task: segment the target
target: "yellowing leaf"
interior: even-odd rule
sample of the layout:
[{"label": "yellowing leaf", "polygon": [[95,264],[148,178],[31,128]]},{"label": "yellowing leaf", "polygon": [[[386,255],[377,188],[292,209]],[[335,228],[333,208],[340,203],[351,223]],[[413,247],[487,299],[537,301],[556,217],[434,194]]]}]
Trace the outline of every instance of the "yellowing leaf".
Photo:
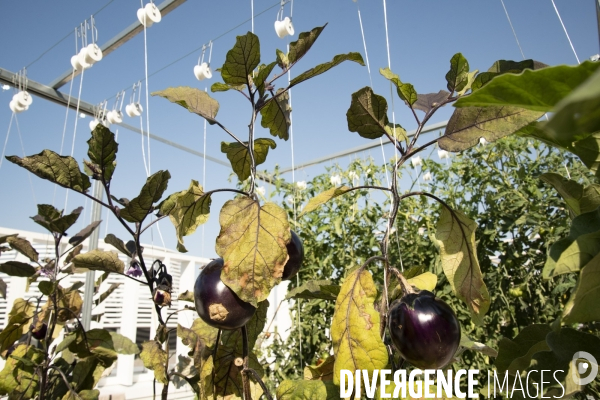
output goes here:
[{"label": "yellowing leaf", "polygon": [[[20,397],[29,399],[34,398],[36,393],[39,393],[39,375],[35,370],[37,365],[42,363],[44,359],[44,355],[42,351],[32,346],[28,346],[21,344],[16,347],[11,356],[7,359],[3,369],[0,373],[0,395],[5,395],[10,394],[10,398],[18,399]],[[26,363],[20,359],[26,359],[31,360],[31,363]]]},{"label": "yellowing leaf", "polygon": [[596,184],[592,184],[588,186],[584,186],[573,180],[567,179],[556,173],[545,173],[540,176],[540,179],[554,187],[563,198],[571,211],[576,215],[578,215],[596,210],[600,205],[600,185]]},{"label": "yellowing leaf", "polygon": [[165,368],[168,357],[166,352],[164,351],[159,343],[155,341],[147,341],[142,344],[142,350],[140,354],[140,357],[145,367],[154,371],[155,379],[161,383],[168,384],[167,378],[165,374]]},{"label": "yellowing leaf", "polygon": [[371,275],[367,270],[359,268],[347,276],[342,286],[336,302],[331,330],[335,358],[333,380],[336,385],[340,385],[340,370],[345,369],[353,371],[360,369],[368,370],[371,375],[374,370],[378,370],[386,367],[388,363],[388,354],[385,346],[380,336],[380,316],[374,307],[377,291]]},{"label": "yellowing leaf", "polygon": [[590,260],[581,271],[577,285],[573,291],[569,300],[563,312],[563,322],[567,324],[578,323],[585,323],[600,320],[600,307],[597,306],[600,301],[600,253]]},{"label": "yellowing leaf", "polygon": [[[221,144],[221,152],[225,153],[231,164],[233,169],[240,181],[243,181],[249,177],[251,173],[251,159],[249,150],[246,143],[243,145],[237,142],[228,143],[223,141]],[[276,149],[276,144],[272,139],[264,138],[254,140],[254,155],[255,165],[261,165],[266,159],[269,148]]]},{"label": "yellowing leaf", "polygon": [[79,269],[96,270],[108,272],[115,272],[120,274],[124,274],[124,263],[118,257],[117,252],[98,250],[93,250],[87,253],[77,255],[72,260],[75,268]]},{"label": "yellowing leaf", "polygon": [[330,381],[312,380],[285,380],[277,387],[277,400],[284,400],[335,400],[339,399],[340,389]]},{"label": "yellowing leaf", "polygon": [[309,201],[302,211],[300,215],[301,216],[309,212],[313,211],[330,200],[343,194],[352,189],[346,186],[341,186],[339,187],[333,188],[321,193],[314,197],[309,200]]},{"label": "yellowing leaf", "polygon": [[477,224],[459,211],[450,210],[442,205],[441,213],[434,239],[440,251],[442,266],[448,280],[457,296],[466,303],[473,319],[477,324],[481,324],[490,304],[490,296],[483,280],[476,252],[475,231]]},{"label": "yellowing leaf", "polygon": [[437,276],[429,271],[414,277],[407,280],[411,285],[416,287],[421,290],[433,291],[437,284]]},{"label": "yellowing leaf", "polygon": [[165,98],[174,103],[178,104],[187,109],[191,112],[201,116],[206,119],[209,123],[213,124],[219,109],[219,103],[208,95],[205,91],[196,88],[186,87],[172,87],[164,90],[152,93],[152,96],[159,96]]},{"label": "yellowing leaf", "polygon": [[284,266],[288,259],[286,245],[291,240],[291,236],[286,212],[280,207],[273,203],[266,203],[262,206],[256,201],[247,197],[241,197],[227,202],[221,210],[220,219],[221,230],[216,242],[216,253],[224,259],[224,265],[221,278],[242,300],[257,306],[258,302],[267,298],[272,288],[280,282]]}]

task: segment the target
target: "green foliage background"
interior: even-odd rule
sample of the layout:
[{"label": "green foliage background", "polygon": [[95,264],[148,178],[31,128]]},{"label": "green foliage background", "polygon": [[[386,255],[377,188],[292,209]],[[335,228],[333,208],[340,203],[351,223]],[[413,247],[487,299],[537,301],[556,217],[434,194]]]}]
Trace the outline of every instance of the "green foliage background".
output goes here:
[{"label": "green foliage background", "polygon": [[[575,283],[575,275],[564,275],[545,282],[541,275],[549,245],[568,234],[570,226],[569,212],[554,188],[538,179],[545,172],[558,172],[587,185],[598,181],[581,162],[570,154],[524,138],[510,137],[491,144],[476,147],[452,157],[447,163],[425,159],[421,168],[404,167],[401,171],[401,189],[430,191],[456,209],[464,212],[479,224],[476,234],[478,254],[484,279],[492,298],[491,306],[482,326],[474,326],[464,304],[454,296],[441,268],[438,251],[429,236],[434,231],[439,212],[439,205],[423,197],[411,197],[402,201],[390,247],[391,259],[396,267],[407,269],[417,267],[435,273],[439,278],[435,293],[453,307],[462,323],[463,335],[497,349],[497,342],[502,336],[513,338],[525,327],[537,323],[552,323],[559,316]],[[353,175],[359,176],[361,185],[386,185],[385,168],[374,165],[371,160],[355,160],[346,171],[335,165],[308,183],[307,190],[300,191],[290,186],[278,186],[272,196],[281,196],[292,222],[296,206],[296,230],[305,245],[305,260],[299,275],[300,284],[313,280],[330,280],[338,284],[352,267],[360,266],[368,257],[378,253],[378,243],[385,228],[383,218],[390,205],[384,195],[365,191],[354,195],[340,196],[311,213],[298,218],[299,210],[306,200],[331,187],[331,175],[342,175],[342,184],[359,184]],[[269,373],[274,381],[301,377],[304,366],[323,360],[331,353],[329,331],[335,302],[323,300],[301,300],[291,307],[293,326],[287,341],[275,334],[274,345],[266,350],[265,357],[275,356]],[[466,350],[453,368],[491,369],[493,361],[480,353]],[[382,271],[371,267],[381,292],[383,282]],[[598,332],[598,325],[578,325],[583,331]],[[423,181],[423,174],[431,172],[432,181]],[[293,280],[288,289],[296,288],[297,282]],[[497,265],[489,257],[500,257]],[[300,355],[300,336],[302,341],[302,351]]]}]

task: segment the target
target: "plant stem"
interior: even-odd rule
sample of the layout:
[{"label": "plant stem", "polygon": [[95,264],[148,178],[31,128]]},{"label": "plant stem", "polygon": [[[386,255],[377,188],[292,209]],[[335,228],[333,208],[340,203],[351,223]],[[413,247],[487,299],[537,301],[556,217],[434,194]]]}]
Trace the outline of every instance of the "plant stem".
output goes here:
[{"label": "plant stem", "polygon": [[246,371],[248,367],[249,349],[247,330],[245,325],[241,327],[242,339],[242,347],[243,367],[241,371],[242,381],[242,386],[243,396],[244,400],[252,400],[250,386],[250,382],[246,374]]}]

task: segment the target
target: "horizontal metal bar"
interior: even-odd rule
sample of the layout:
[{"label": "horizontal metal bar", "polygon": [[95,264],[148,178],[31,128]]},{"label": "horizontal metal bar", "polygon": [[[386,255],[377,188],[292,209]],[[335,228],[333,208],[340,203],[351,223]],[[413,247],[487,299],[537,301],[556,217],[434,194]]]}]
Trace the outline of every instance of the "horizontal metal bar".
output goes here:
[{"label": "horizontal metal bar", "polygon": [[[318,164],[334,159],[367,150],[381,146],[380,141],[372,141],[372,142],[325,156],[307,162],[293,167],[287,167],[280,170],[279,173],[282,174],[310,166]],[[422,134],[446,128],[448,121],[441,122],[425,126],[421,132]],[[417,130],[413,130],[406,133],[408,137],[413,137]],[[391,142],[387,141],[383,141],[383,145],[394,144]]]},{"label": "horizontal metal bar", "polygon": [[[139,33],[143,31],[143,25],[138,21],[136,21],[114,37],[104,44],[101,48],[104,57],[106,56],[131,39]],[[81,71],[76,71],[73,74],[73,70],[68,70],[49,84],[50,87],[57,89],[63,86],[76,76],[80,74]],[[163,17],[187,0],[167,0],[157,6]]]}]

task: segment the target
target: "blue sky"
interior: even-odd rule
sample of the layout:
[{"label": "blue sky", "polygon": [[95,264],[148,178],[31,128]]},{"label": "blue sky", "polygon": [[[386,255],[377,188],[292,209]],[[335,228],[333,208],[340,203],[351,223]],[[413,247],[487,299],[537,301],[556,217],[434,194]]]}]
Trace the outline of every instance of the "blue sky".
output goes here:
[{"label": "blue sky", "polygon": [[[387,0],[389,51],[392,70],[422,93],[436,92],[445,88],[445,76],[453,53],[462,52],[469,61],[471,69],[487,70],[496,59],[523,59],[499,0]],[[95,16],[101,45],[135,21],[140,2],[125,0],[4,1],[0,3],[0,34],[5,39],[0,50],[0,67],[15,72],[27,65],[30,79],[47,84],[70,68],[69,58],[76,52],[74,34],[57,43],[90,15],[106,6]],[[267,63],[275,60],[275,48],[283,49],[302,32],[325,23],[329,24],[311,51],[292,71],[293,76],[340,53],[355,51],[364,53],[357,10],[361,11],[374,90],[390,100],[389,83],[379,75],[378,69],[388,65],[384,20],[383,0],[294,0],[293,16],[296,36],[279,40],[272,27],[279,8],[274,0],[254,0],[255,14],[273,7],[254,19],[254,30],[261,40],[262,61]],[[172,86],[194,86],[202,89],[220,79],[217,72],[210,81],[197,82],[192,71],[200,55],[198,48],[251,17],[251,0],[211,1],[188,0],[147,31],[149,87],[152,92]],[[353,63],[345,63],[326,74],[298,86],[292,91],[294,150],[296,164],[366,143],[358,134],[348,132],[345,115],[353,92],[371,83],[367,69]],[[551,65],[576,63],[575,57],[550,0],[504,0],[525,56]],[[35,215],[37,203],[53,204],[62,210],[66,192],[31,175],[32,188],[26,171],[4,160],[0,172],[2,188],[0,226],[37,231],[42,229],[27,217]],[[125,88],[128,101],[131,85],[144,77],[144,37],[141,33],[85,72],[81,98],[95,105],[107,98],[111,108],[116,93]],[[25,154],[35,154],[46,148],[59,152],[65,124],[65,108],[36,97],[29,110],[17,116]],[[150,132],[203,152],[203,120],[166,100],[150,97]],[[554,0],[581,61],[599,52],[595,0]],[[118,167],[112,184],[116,197],[135,198],[145,179],[139,134],[119,128]],[[157,142],[151,142],[151,170],[168,169],[172,175],[167,194],[187,188],[191,179],[203,180],[203,159]],[[240,137],[246,136],[250,112],[243,97],[235,93],[217,93],[212,96],[221,103],[218,119]],[[204,232],[204,247],[201,230],[185,241],[192,255],[214,256],[214,241],[218,233],[218,211],[229,195],[219,194],[213,197],[213,212]],[[236,37],[251,29],[251,23],[247,22],[214,42],[211,65],[213,69],[221,66]],[[206,190],[232,186],[229,168],[206,161]],[[260,168],[270,170],[276,165],[288,168],[292,159],[290,142],[277,140],[278,146]],[[80,162],[86,156],[89,117],[78,121],[73,155]],[[220,151],[220,142],[230,138],[217,128],[210,125],[207,130],[207,153],[226,162],[226,158]],[[8,105],[13,91],[0,91],[0,145],[4,145],[11,115]],[[23,156],[17,126],[13,122],[5,154]],[[66,125],[63,154],[70,154],[74,133],[75,112],[69,111]],[[395,120],[409,130],[415,128],[414,119],[395,99]],[[167,247],[175,247],[174,230],[167,220],[161,223],[161,231]],[[295,180],[306,180],[323,171],[322,166],[297,171]],[[70,193],[67,210],[86,204],[82,196]],[[112,217],[108,223],[108,231],[127,239]],[[452,110],[450,106],[432,118],[432,123],[448,119]],[[161,244],[156,231],[143,242]],[[381,162],[381,150],[358,155],[371,155]],[[72,91],[75,96],[80,86],[80,78],[75,78]],[[262,127],[257,133],[257,137],[271,137]],[[126,124],[139,125],[139,121],[125,117]],[[104,223],[100,228],[102,238],[107,231]],[[285,6],[284,15],[289,15],[289,4]],[[77,230],[85,225],[82,220],[76,226]],[[69,83],[60,90],[68,93]],[[191,52],[189,56],[163,68]],[[89,223],[89,204],[85,224]]]}]

